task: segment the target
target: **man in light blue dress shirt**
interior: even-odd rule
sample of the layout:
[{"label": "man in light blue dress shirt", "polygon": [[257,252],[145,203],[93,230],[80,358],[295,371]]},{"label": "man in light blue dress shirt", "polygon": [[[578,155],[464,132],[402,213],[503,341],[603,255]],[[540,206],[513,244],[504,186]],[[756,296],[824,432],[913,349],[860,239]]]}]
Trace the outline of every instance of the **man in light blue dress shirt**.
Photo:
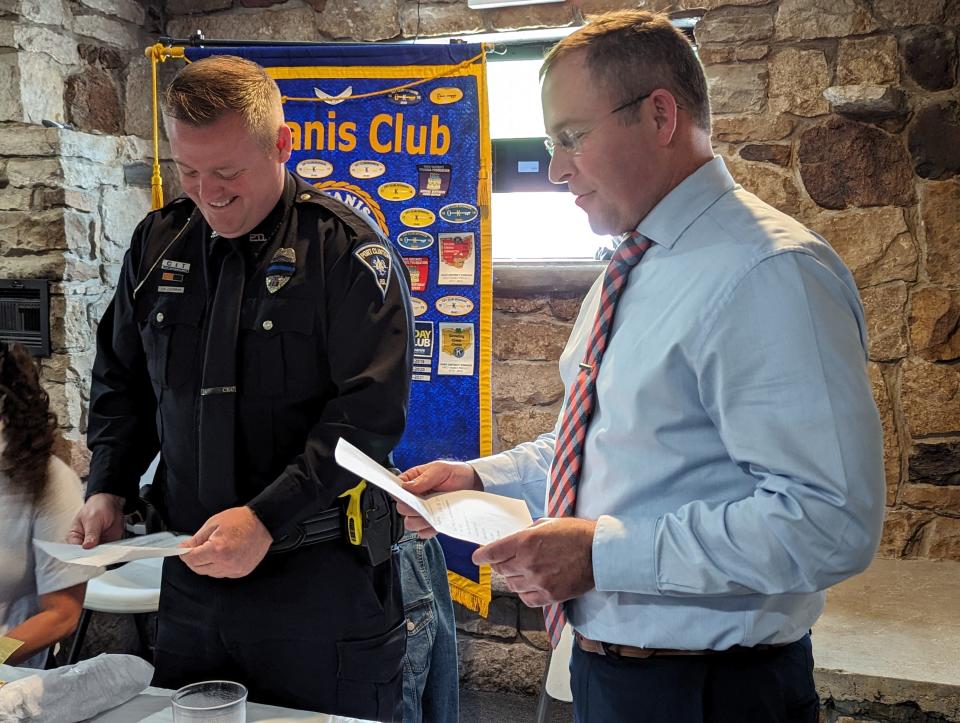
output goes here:
[{"label": "man in light blue dress shirt", "polygon": [[[597,378],[595,408],[587,431],[574,517],[549,520],[478,550],[473,559],[493,566],[529,606],[562,601],[577,638],[570,665],[577,721],[816,721],[818,714],[809,631],[823,608],[826,588],[866,568],[879,542],[883,510],[882,431],[866,373],[866,325],[854,279],[826,241],[737,185],[711,147],[709,102],[702,68],[687,40],[663,17],[636,10],[602,15],[558,44],[547,57],[540,75],[552,181],[566,182],[596,233],[617,235],[636,230],[652,242],[621,295]],[[511,450],[467,463],[434,462],[404,473],[413,492],[474,488],[525,499],[535,517],[542,515],[557,429]],[[559,364],[568,395],[599,304],[599,280],[587,295]],[[404,507],[408,528],[432,534],[426,522]]]}]

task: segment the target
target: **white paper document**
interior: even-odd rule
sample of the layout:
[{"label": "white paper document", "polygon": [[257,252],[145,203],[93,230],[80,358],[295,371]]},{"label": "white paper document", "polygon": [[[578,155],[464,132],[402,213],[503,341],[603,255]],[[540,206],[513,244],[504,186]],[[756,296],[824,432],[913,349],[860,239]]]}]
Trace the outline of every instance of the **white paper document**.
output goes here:
[{"label": "white paper document", "polygon": [[190,548],[177,548],[180,542],[191,539],[188,535],[175,536],[167,531],[103,544],[88,550],[83,549],[80,545],[52,542],[35,539],[37,546],[53,557],[64,562],[81,565],[98,567],[141,559],[165,557],[186,553]]},{"label": "white paper document", "polygon": [[533,523],[525,501],[484,492],[469,490],[441,493],[420,497],[406,490],[397,476],[391,473],[344,439],[339,439],[335,451],[335,458],[338,464],[384,490],[392,496],[418,511],[437,531],[450,536],[478,544],[486,544],[507,536],[527,527]]}]

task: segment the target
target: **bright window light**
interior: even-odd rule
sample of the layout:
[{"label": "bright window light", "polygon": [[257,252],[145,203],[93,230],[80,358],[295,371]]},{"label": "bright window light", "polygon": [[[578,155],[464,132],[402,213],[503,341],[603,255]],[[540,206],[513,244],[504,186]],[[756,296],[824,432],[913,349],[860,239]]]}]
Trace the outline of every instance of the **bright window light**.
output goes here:
[{"label": "bright window light", "polygon": [[[604,241],[590,231],[585,213],[575,205],[572,195],[566,192],[518,193],[495,193],[492,197],[492,254],[494,259],[592,258],[596,249]],[[520,138],[539,137],[544,135],[538,74],[541,60],[519,60],[487,63],[491,138]]]}]

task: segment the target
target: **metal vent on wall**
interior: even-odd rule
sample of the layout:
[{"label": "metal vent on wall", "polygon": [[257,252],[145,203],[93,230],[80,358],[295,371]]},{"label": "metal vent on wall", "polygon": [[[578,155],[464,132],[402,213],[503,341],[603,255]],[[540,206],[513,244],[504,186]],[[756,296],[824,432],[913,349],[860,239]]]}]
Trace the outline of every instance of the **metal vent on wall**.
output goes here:
[{"label": "metal vent on wall", "polygon": [[29,349],[33,355],[46,357],[50,355],[49,310],[49,282],[45,280],[0,279],[0,338],[8,342],[19,342]]}]

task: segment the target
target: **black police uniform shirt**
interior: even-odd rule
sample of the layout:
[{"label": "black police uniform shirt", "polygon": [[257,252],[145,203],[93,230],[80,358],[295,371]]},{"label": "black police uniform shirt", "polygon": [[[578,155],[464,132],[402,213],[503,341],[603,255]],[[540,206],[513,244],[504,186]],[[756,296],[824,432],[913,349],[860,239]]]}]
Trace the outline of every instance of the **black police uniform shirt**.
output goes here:
[{"label": "black police uniform shirt", "polygon": [[[337,496],[356,484],[356,478],[335,464],[333,450],[341,435],[383,462],[402,434],[406,417],[412,361],[412,319],[405,267],[391,245],[354,211],[290,175],[279,204],[246,240],[247,269],[236,352],[237,377],[235,467],[236,503],[250,506],[276,540],[291,530],[297,522],[335,504]],[[135,500],[140,473],[160,449],[161,463],[155,480],[156,504],[170,529],[193,534],[217,509],[205,509],[198,494],[199,401],[209,314],[217,278],[216,242],[211,240],[211,230],[192,201],[184,197],[147,216],[137,228],[122,267],[115,295],[99,325],[91,391],[88,443],[92,456],[87,495],[104,492]],[[282,275],[266,273],[279,258]]]}]

